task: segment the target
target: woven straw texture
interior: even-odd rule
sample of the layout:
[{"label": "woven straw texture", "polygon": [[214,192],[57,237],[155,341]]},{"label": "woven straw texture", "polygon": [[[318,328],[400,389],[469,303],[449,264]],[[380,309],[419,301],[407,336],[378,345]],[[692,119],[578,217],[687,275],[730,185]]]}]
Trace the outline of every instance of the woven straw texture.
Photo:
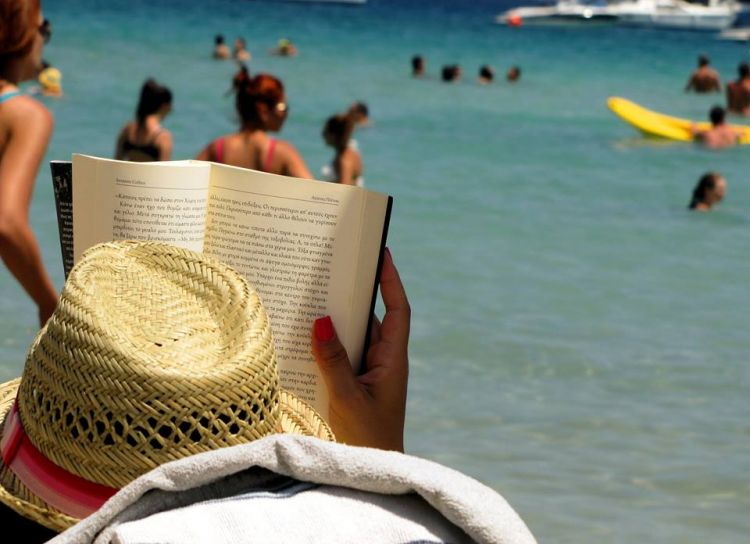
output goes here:
[{"label": "woven straw texture", "polygon": [[[224,264],[197,253],[154,242],[117,242],[102,244],[87,251],[70,274],[55,313],[30,347],[18,393],[19,412],[27,435],[38,450],[57,465],[88,480],[118,489],[159,464],[201,452],[242,443],[277,432],[290,432],[334,440],[329,427],[308,404],[279,388],[270,324],[256,292],[239,274]],[[33,496],[0,463],[0,500],[31,518],[57,530],[67,527],[74,519],[54,512]],[[16,388],[13,382],[3,385],[1,395],[9,395],[10,401],[0,405],[0,417],[4,419]],[[40,507],[38,512],[7,500],[7,493]]]},{"label": "woven straw texture", "polygon": [[[79,520],[50,507],[30,493],[24,485],[0,461],[0,501],[25,517],[56,531],[62,531],[74,524]],[[20,382],[19,378],[0,386],[0,419],[4,420],[5,416],[10,410],[15,399],[16,393]]]}]

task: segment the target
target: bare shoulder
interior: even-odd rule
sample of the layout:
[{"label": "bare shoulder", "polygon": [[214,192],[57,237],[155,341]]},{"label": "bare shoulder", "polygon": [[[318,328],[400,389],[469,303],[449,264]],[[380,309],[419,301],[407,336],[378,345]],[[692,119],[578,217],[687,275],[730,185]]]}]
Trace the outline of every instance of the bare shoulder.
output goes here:
[{"label": "bare shoulder", "polygon": [[296,148],[290,143],[286,141],[282,140],[276,140],[276,151],[281,153],[284,156],[298,156],[299,154]]},{"label": "bare shoulder", "polygon": [[22,139],[31,138],[35,141],[41,141],[46,143],[51,136],[54,123],[53,115],[43,104],[28,96],[20,96],[4,104],[1,124],[3,131],[7,134],[14,134]]},{"label": "bare shoulder", "polygon": [[40,102],[29,96],[20,96],[8,102],[4,105],[7,109],[8,119],[13,123],[31,124],[40,127],[52,127],[54,120],[52,113]]},{"label": "bare shoulder", "polygon": [[155,139],[156,142],[170,140],[171,142],[172,136],[171,132],[167,129],[163,128],[158,131],[158,132]]}]

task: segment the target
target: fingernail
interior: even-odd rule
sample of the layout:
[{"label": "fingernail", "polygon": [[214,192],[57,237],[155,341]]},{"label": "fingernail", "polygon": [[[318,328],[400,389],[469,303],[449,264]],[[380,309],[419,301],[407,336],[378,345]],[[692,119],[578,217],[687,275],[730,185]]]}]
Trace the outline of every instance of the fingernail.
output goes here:
[{"label": "fingernail", "polygon": [[392,255],[390,251],[389,247],[386,246],[384,249],[386,255],[392,262]]},{"label": "fingernail", "polygon": [[314,330],[317,340],[323,342],[327,342],[333,339],[334,335],[334,329],[332,321],[329,315],[321,318],[316,319],[314,323]]}]

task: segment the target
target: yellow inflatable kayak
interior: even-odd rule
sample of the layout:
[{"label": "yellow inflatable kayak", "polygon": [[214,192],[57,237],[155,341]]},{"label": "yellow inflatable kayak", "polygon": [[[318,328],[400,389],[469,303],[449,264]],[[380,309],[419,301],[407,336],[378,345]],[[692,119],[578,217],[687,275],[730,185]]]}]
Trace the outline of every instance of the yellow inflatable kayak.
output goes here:
[{"label": "yellow inflatable kayak", "polygon": [[[610,97],[607,103],[609,108],[622,119],[644,133],[645,136],[664,138],[679,141],[693,141],[694,138],[690,130],[693,125],[700,130],[710,129],[711,124],[707,122],[698,122],[669,116],[646,109],[631,101],[618,97]],[[740,144],[750,144],[750,126],[736,125],[730,125],[742,134]]]}]

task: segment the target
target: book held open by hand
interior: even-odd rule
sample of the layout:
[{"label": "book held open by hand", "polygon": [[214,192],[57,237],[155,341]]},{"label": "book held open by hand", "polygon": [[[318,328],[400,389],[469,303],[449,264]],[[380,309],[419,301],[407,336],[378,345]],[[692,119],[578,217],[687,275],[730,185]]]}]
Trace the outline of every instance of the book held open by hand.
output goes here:
[{"label": "book held open by hand", "polygon": [[312,404],[326,418],[328,414],[328,397],[310,350],[310,336],[314,319],[329,314],[356,370],[360,367],[366,349],[377,288],[379,265],[387,233],[392,197],[356,187],[286,177],[204,161],[183,161],[136,163],[74,155],[72,163],[55,161],[51,165],[56,198],[65,273],[88,247],[111,240],[156,240],[202,252],[234,267],[259,291],[272,324],[281,384]]}]

